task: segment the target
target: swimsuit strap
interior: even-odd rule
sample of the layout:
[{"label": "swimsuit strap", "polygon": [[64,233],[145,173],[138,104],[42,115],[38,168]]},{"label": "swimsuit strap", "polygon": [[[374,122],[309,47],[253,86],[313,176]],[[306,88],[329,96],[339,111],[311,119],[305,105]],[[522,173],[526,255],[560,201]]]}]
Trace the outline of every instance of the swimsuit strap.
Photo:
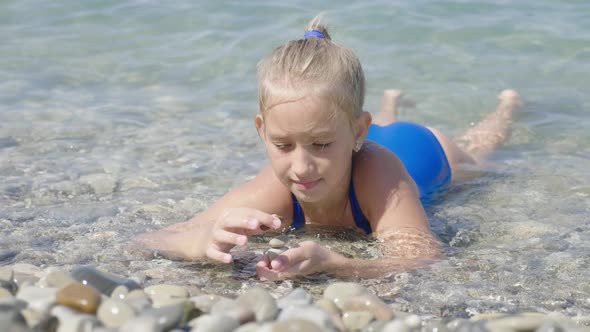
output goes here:
[{"label": "swimsuit strap", "polygon": [[358,202],[354,188],[353,178],[351,174],[351,178],[349,188],[349,196],[353,218],[357,227],[364,229],[365,233],[370,234],[372,230],[369,222],[363,213]]},{"label": "swimsuit strap", "polygon": [[[351,207],[353,218],[357,227],[363,229],[369,235],[372,231],[370,224],[366,217],[364,215],[359,205],[354,188],[352,177],[349,188],[349,199],[351,203]],[[292,194],[293,217],[293,221],[290,227],[292,229],[298,229],[303,227],[305,223],[304,214],[299,203],[294,195]]]},{"label": "swimsuit strap", "polygon": [[290,227],[292,229],[298,229],[303,227],[305,223],[304,215],[300,205],[293,193],[292,195],[293,217],[293,221]]}]

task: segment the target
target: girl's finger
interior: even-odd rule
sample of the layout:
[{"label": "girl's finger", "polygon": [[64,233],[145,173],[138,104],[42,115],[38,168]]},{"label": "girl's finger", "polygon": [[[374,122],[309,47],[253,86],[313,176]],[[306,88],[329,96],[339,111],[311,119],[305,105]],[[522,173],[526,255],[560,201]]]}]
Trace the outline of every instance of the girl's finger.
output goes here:
[{"label": "girl's finger", "polygon": [[231,263],[233,258],[230,254],[220,251],[216,249],[211,246],[209,246],[206,251],[206,256],[211,259],[224,263]]},{"label": "girl's finger", "polygon": [[264,213],[260,212],[255,216],[254,217],[259,221],[261,225],[260,229],[264,231],[270,228],[271,229],[280,229],[281,227],[281,220],[275,214],[271,215]]},{"label": "girl's finger", "polygon": [[247,236],[242,234],[238,234],[222,229],[218,229],[213,232],[213,240],[222,244],[245,245],[247,242]]}]

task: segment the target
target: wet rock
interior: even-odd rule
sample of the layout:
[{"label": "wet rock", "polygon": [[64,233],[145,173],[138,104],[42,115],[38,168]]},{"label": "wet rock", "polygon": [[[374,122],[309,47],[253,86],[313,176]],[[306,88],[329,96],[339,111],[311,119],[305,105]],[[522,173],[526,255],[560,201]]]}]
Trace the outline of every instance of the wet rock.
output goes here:
[{"label": "wet rock", "polygon": [[135,310],[128,304],[124,301],[120,300],[107,298],[99,307],[97,313],[97,318],[107,327],[111,328],[115,328],[119,327],[129,320],[136,316]]},{"label": "wet rock", "polygon": [[190,296],[189,292],[184,288],[179,286],[162,284],[163,285],[156,285],[150,286],[144,289],[144,292],[149,296],[153,303],[154,307],[159,307],[171,304],[183,302]]},{"label": "wet rock", "polygon": [[292,320],[308,320],[312,322],[316,325],[323,329],[328,329],[332,330],[335,329],[335,325],[331,316],[329,313],[317,307],[313,306],[290,306],[281,311],[278,317],[277,321]]},{"label": "wet rock", "polygon": [[154,308],[143,311],[140,316],[143,317],[156,317],[157,326],[160,330],[158,331],[166,331],[175,327],[182,323],[186,319],[184,303],[179,303],[158,308]]},{"label": "wet rock", "polygon": [[1,249],[0,247],[0,266],[6,265],[11,263],[14,262],[14,259],[18,253],[17,251],[9,249]]},{"label": "wet rock", "polygon": [[289,249],[285,247],[280,247],[282,248],[274,248],[268,249],[265,253],[269,259],[270,260],[272,261],[273,260],[287,250]]},{"label": "wet rock", "polygon": [[40,278],[36,284],[38,287],[45,288],[62,288],[72,283],[77,282],[70,275],[61,269],[57,267],[49,267],[41,272]]},{"label": "wet rock", "polygon": [[288,319],[276,322],[277,323],[272,324],[272,332],[292,332],[296,331],[317,332],[327,331],[326,330],[317,325],[313,322],[309,320],[293,318],[294,319]]},{"label": "wet rock", "polygon": [[53,288],[40,288],[32,286],[26,286],[20,288],[17,293],[16,297],[28,303],[28,307],[39,312],[43,313],[48,312],[55,303],[56,297],[57,289]]},{"label": "wet rock", "polygon": [[262,322],[275,319],[278,313],[278,307],[275,299],[265,289],[257,287],[253,287],[248,289],[237,298],[235,301],[251,309],[255,312],[257,322]]},{"label": "wet rock", "polygon": [[58,305],[51,309],[51,314],[57,318],[59,322],[58,332],[83,331],[91,331],[95,328],[99,327],[100,323],[96,316],[87,314],[82,314],[75,311],[67,307]]},{"label": "wet rock", "polygon": [[0,331],[7,331],[15,325],[18,329],[22,326],[26,327],[26,321],[24,317],[21,313],[22,308],[22,304],[15,300],[15,301],[0,303]]},{"label": "wet rock", "polygon": [[224,315],[229,316],[237,320],[241,323],[245,323],[256,320],[256,316],[255,309],[243,303],[234,300],[222,299],[213,305],[210,312],[213,315]]},{"label": "wet rock", "polygon": [[198,309],[205,313],[209,313],[214,305],[221,300],[226,301],[231,301],[231,300],[218,295],[212,294],[201,294],[203,295],[198,295],[190,298],[190,300],[194,305]]},{"label": "wet rock", "polygon": [[349,311],[343,313],[342,317],[342,321],[345,328],[349,331],[358,331],[366,327],[370,322],[374,320],[375,316],[371,312],[367,311]]},{"label": "wet rock", "polygon": [[352,298],[360,295],[371,294],[367,289],[359,284],[351,282],[336,282],[331,284],[324,290],[323,297],[324,298],[332,301],[340,308],[343,302],[350,298]]},{"label": "wet rock", "polygon": [[[14,281],[14,273],[11,267],[0,267],[0,288],[13,295],[17,293],[16,292],[18,288],[17,284]],[[6,297],[7,294],[4,293]]]},{"label": "wet rock", "polygon": [[344,299],[341,303],[340,308],[343,312],[348,311],[369,311],[374,315],[376,319],[383,320],[391,320],[394,315],[393,310],[384,302],[380,298],[375,295],[371,293],[368,293],[357,296],[351,297]]},{"label": "wet rock", "polygon": [[485,328],[493,332],[498,331],[518,330],[516,331],[533,331],[538,328],[542,325],[545,319],[545,315],[538,313],[522,313],[524,314],[512,315],[508,315],[495,319],[485,322]]},{"label": "wet rock", "polygon": [[[123,285],[120,285],[116,287],[111,294],[110,297],[114,299],[125,300],[129,292],[128,288]],[[143,291],[139,290],[136,291],[140,291],[142,293],[147,297]]]},{"label": "wet rock", "polygon": [[77,282],[68,285],[58,290],[56,294],[56,303],[62,305],[66,306],[83,313],[94,314],[97,310],[101,301],[100,293],[93,288]]},{"label": "wet rock", "polygon": [[164,330],[158,321],[158,318],[156,317],[145,315],[135,317],[129,320],[119,327],[119,331],[132,332],[163,332]]},{"label": "wet rock", "polygon": [[286,235],[282,235],[271,239],[269,242],[269,246],[270,244],[271,248],[281,248],[285,247],[289,239],[290,238]]},{"label": "wet rock", "polygon": [[396,319],[396,320],[391,321],[384,325],[382,330],[380,331],[383,332],[412,332],[412,329],[408,326],[401,320],[400,319]]},{"label": "wet rock", "polygon": [[322,298],[317,301],[316,301],[314,305],[322,309],[331,314],[336,315],[340,315],[341,313],[340,309],[335,305],[333,301]]},{"label": "wet rock", "polygon": [[117,181],[112,175],[106,174],[91,174],[80,177],[80,182],[89,185],[93,190],[95,194],[100,196],[110,194],[114,191],[117,185]]},{"label": "wet rock", "polygon": [[93,287],[103,294],[109,296],[117,286],[123,285],[124,286],[131,290],[140,288],[136,282],[132,280],[103,272],[91,266],[80,266],[72,269],[71,275],[74,279],[82,283]]},{"label": "wet rock", "polygon": [[290,306],[297,306],[301,305],[305,306],[310,305],[313,301],[313,297],[306,291],[302,288],[296,288],[290,293],[286,296],[278,300],[277,304],[280,309],[283,309]]},{"label": "wet rock", "polygon": [[236,329],[240,325],[239,321],[234,318],[223,315],[203,315],[189,322],[189,324],[193,329],[197,331],[208,332],[230,332]]}]

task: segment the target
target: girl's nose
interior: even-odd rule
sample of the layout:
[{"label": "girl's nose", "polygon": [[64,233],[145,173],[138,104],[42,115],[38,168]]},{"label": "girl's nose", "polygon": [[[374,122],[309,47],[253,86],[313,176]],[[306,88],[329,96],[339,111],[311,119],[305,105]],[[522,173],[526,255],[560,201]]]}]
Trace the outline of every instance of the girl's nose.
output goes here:
[{"label": "girl's nose", "polygon": [[293,154],[292,167],[292,171],[299,177],[305,179],[308,175],[314,171],[314,164],[312,155],[304,148],[300,147],[297,147]]}]

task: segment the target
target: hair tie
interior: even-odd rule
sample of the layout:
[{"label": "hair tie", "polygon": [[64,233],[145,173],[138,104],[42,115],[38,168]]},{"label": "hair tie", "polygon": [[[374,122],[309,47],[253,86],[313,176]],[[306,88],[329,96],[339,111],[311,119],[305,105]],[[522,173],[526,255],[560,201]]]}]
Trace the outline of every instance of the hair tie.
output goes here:
[{"label": "hair tie", "polygon": [[323,33],[319,30],[315,29],[311,30],[309,30],[305,32],[304,37],[305,39],[309,39],[311,37],[324,38],[324,37]]}]

